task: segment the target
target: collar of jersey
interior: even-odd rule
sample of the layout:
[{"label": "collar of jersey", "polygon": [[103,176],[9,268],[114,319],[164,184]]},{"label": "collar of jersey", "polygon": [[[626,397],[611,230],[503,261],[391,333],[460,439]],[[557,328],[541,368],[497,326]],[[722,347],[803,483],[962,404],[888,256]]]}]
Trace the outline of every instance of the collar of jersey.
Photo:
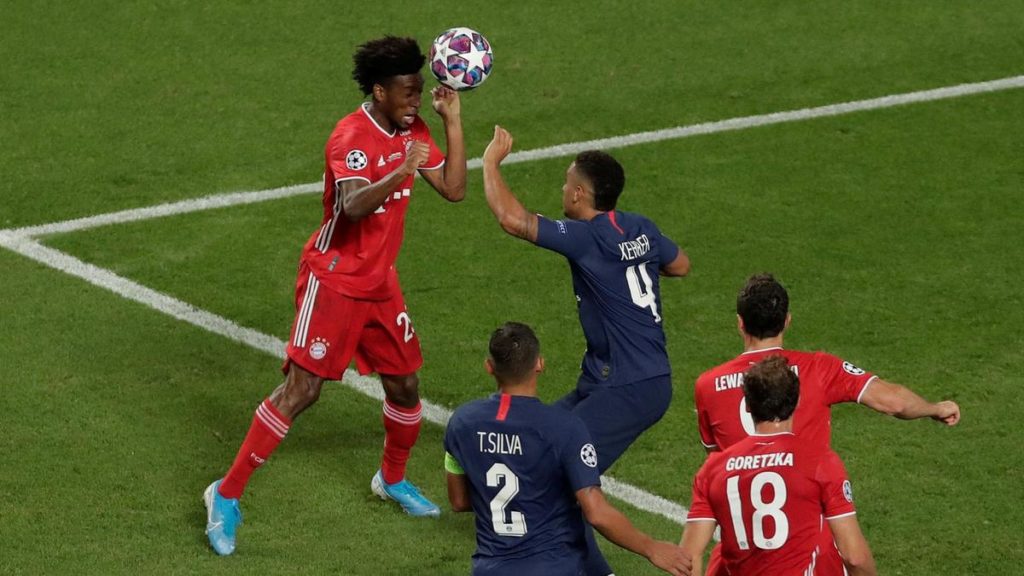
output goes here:
[{"label": "collar of jersey", "polygon": [[783,350],[783,347],[779,346],[772,347],[766,348],[761,349],[746,351],[740,355],[746,355],[759,353],[768,351],[777,350]]},{"label": "collar of jersey", "polygon": [[374,125],[380,131],[389,138],[393,138],[395,136],[395,132],[389,132],[383,129],[376,121],[368,111],[369,103],[365,102],[359,107],[366,116]]},{"label": "collar of jersey", "polygon": [[792,432],[780,431],[782,432],[770,433],[768,434],[758,433],[756,432],[749,435],[755,437],[759,437],[763,438],[787,435],[793,436],[795,434]]}]

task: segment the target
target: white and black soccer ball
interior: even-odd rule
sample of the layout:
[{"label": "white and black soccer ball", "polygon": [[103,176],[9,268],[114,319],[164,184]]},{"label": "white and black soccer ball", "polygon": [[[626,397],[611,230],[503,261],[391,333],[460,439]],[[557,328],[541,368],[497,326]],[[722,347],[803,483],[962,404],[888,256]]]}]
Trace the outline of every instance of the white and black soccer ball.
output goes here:
[{"label": "white and black soccer ball", "polygon": [[484,36],[477,31],[464,27],[456,27],[448,30],[438,36],[431,45],[429,56],[431,71],[440,83],[453,89],[461,91],[475,88],[484,82],[491,72],[493,64],[493,55],[490,44]]}]

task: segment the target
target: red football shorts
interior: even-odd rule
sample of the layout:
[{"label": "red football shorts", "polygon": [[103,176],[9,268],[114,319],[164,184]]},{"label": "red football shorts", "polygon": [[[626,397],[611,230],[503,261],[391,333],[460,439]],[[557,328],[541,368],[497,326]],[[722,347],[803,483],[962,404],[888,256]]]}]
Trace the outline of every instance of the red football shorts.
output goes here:
[{"label": "red football shorts", "polygon": [[300,269],[296,287],[296,316],[286,349],[287,357],[282,370],[287,374],[291,361],[320,377],[329,380],[340,380],[354,357],[360,374],[406,375],[416,372],[423,364],[419,341],[414,331],[400,290],[396,290],[390,299],[379,301],[358,300],[338,293],[324,285],[303,265]]}]

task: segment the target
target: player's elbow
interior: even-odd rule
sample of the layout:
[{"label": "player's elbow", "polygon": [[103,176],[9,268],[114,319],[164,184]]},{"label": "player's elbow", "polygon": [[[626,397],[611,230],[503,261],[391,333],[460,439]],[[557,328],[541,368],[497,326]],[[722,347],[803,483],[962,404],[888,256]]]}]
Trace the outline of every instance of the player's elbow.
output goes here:
[{"label": "player's elbow", "polygon": [[517,236],[521,236],[521,231],[524,227],[522,221],[514,215],[509,212],[503,212],[497,216],[499,224],[503,231],[510,235]]},{"label": "player's elbow", "polygon": [[660,272],[663,276],[674,277],[680,277],[687,276],[691,270],[691,264],[689,258],[682,254],[677,259],[663,267]]},{"label": "player's elbow", "polygon": [[354,223],[365,217],[369,212],[359,207],[355,202],[350,200],[350,197],[346,197],[342,203],[342,212],[344,216],[349,222]]},{"label": "player's elbow", "polygon": [[853,551],[849,551],[842,554],[843,561],[849,573],[857,575],[873,575],[877,574],[875,563],[872,555],[870,551],[866,546]]},{"label": "player's elbow", "polygon": [[466,512],[471,510],[471,506],[468,500],[454,499],[450,499],[449,501],[452,511],[457,513],[460,512]]},{"label": "player's elbow", "polygon": [[447,201],[454,203],[461,202],[465,197],[465,183],[461,185],[457,185],[447,188],[442,195]]}]

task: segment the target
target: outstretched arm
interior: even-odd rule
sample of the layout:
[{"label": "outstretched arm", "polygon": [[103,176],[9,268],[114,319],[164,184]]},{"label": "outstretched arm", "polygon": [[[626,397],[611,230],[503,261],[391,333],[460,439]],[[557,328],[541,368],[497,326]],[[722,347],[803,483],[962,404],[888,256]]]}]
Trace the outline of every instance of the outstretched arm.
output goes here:
[{"label": "outstretched arm", "polygon": [[483,161],[483,171],[485,194],[488,205],[504,231],[512,235],[533,242],[537,240],[538,217],[526,209],[513,194],[503,179],[500,170],[500,164],[511,151],[513,139],[510,133],[499,126],[495,126],[494,136],[484,152]]},{"label": "outstretched arm", "polygon": [[936,403],[929,402],[904,386],[887,382],[879,378],[870,381],[859,402],[877,411],[902,419],[915,419],[929,417],[950,426],[956,425],[960,419],[960,407],[953,401],[943,401]]},{"label": "outstretched arm", "polygon": [[657,541],[634,527],[626,517],[609,503],[598,486],[591,486],[577,491],[576,495],[587,521],[604,536],[617,545],[646,558],[653,564],[668,573],[678,576],[689,576],[691,572],[691,562],[680,547],[667,542]]},{"label": "outstretched arm", "polygon": [[464,198],[467,167],[461,115],[461,107],[458,93],[450,88],[439,85],[431,91],[433,108],[442,117],[446,136],[446,158],[443,167],[438,170],[424,170],[420,172],[424,178],[442,197],[451,202],[459,202]]}]

